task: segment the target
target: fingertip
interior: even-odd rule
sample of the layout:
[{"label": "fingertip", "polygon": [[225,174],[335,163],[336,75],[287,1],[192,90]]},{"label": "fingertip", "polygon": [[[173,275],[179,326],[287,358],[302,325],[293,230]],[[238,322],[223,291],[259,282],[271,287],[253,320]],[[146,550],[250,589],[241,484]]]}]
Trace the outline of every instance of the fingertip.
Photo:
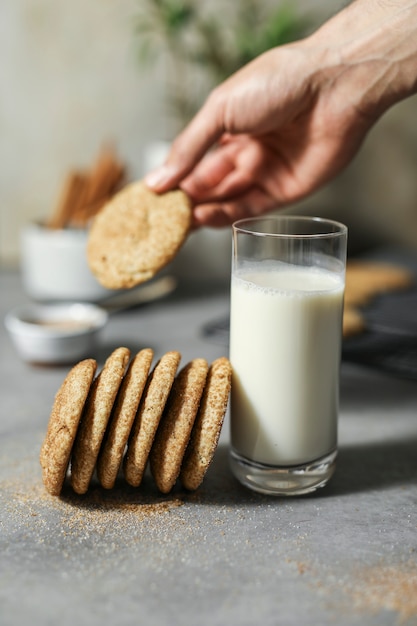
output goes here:
[{"label": "fingertip", "polygon": [[193,213],[193,220],[196,228],[206,227],[217,228],[228,226],[234,221],[225,213],[223,208],[221,205],[213,204],[208,204],[206,205],[200,205],[195,207]]},{"label": "fingertip", "polygon": [[193,228],[197,229],[202,227],[206,225],[205,219],[206,213],[204,209],[204,208],[197,206],[193,208]]}]

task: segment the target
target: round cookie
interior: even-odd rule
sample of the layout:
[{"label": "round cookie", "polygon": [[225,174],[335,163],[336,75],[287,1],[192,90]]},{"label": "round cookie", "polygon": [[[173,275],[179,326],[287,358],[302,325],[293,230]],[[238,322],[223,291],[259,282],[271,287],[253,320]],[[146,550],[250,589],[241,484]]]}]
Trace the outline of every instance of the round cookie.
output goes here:
[{"label": "round cookie", "polygon": [[168,494],[173,487],[179,475],[184,455],[199,407],[206,380],[208,369],[208,365],[205,359],[197,358],[188,363],[179,373],[175,380],[160,424],[158,428],[153,446],[150,455],[150,468],[158,489],[163,493]]},{"label": "round cookie", "polygon": [[147,380],[153,357],[153,349],[143,349],[133,358],[126,373],[119,391],[112,413],[110,422],[97,461],[97,474],[102,487],[109,489],[113,488],[123,457],[124,452]]},{"label": "round cookie", "polygon": [[130,351],[126,348],[122,347],[116,349],[107,359],[101,372],[94,381],[89,394],[83,416],[80,422],[73,449],[71,461],[71,483],[75,493],[82,494],[87,492],[102,442],[114,403],[130,357]]},{"label": "round cookie", "polygon": [[357,261],[351,261],[347,264],[346,273],[345,304],[352,306],[364,306],[370,302],[376,295],[384,293],[409,288],[413,283],[413,276],[411,272],[405,268],[384,263]]},{"label": "round cookie", "polygon": [[70,370],[56,394],[50,416],[45,438],[41,447],[40,456],[40,462],[42,469],[43,482],[48,492],[52,495],[60,495],[66,475],[70,457],[77,430],[95,373],[97,365],[95,359],[87,359],[78,363]]},{"label": "round cookie", "polygon": [[139,486],[142,480],[156,432],[172,387],[181,356],[179,352],[171,351],[163,355],[156,365],[150,375],[133,425],[123,466],[125,478],[129,484],[135,487]]},{"label": "round cookie", "polygon": [[202,482],[214,455],[218,442],[227,407],[231,384],[232,367],[227,357],[220,357],[211,364],[197,417],[194,424],[189,443],[186,450],[180,474],[180,479],[184,487],[189,490],[196,490]]},{"label": "round cookie", "polygon": [[365,330],[365,322],[364,318],[360,312],[356,309],[349,306],[345,306],[343,313],[343,337],[346,338],[359,334]]},{"label": "round cookie", "polygon": [[192,212],[190,198],[181,190],[175,190],[159,195],[150,190],[143,182],[139,181],[125,187],[108,202],[98,214],[92,223],[87,246],[87,256],[90,268],[101,284],[109,289],[129,288],[152,278],[158,271],[172,260],[186,239],[191,225]]}]

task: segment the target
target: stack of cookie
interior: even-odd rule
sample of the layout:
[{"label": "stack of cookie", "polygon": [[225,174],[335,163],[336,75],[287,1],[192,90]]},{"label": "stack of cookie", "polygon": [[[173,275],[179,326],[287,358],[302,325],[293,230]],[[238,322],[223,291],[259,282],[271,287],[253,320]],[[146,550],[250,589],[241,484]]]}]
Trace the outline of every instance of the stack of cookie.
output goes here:
[{"label": "stack of cookie", "polygon": [[388,263],[354,260],[350,260],[347,265],[346,272],[346,284],[344,301],[343,334],[345,338],[361,333],[366,329],[366,324],[362,309],[371,303],[374,298],[380,295],[409,288],[414,284],[414,274],[406,268]]},{"label": "stack of cookie", "polygon": [[231,365],[226,357],[218,358],[209,366],[205,359],[197,358],[189,362],[177,373],[181,357],[179,352],[173,351],[165,353],[152,369],[153,353],[152,349],[143,349],[130,360],[130,350],[121,346],[109,356],[100,373],[96,376],[97,362],[93,359],[85,359],[72,368],[56,394],[40,456],[44,486],[51,495],[60,495],[69,469],[72,488],[79,494],[86,494],[95,471],[101,485],[109,490],[113,487],[121,469],[127,482],[134,487],[139,487],[148,464],[158,489],[163,493],[169,493],[179,478],[185,489],[196,490],[202,482],[216,449],[227,406],[231,383]]}]

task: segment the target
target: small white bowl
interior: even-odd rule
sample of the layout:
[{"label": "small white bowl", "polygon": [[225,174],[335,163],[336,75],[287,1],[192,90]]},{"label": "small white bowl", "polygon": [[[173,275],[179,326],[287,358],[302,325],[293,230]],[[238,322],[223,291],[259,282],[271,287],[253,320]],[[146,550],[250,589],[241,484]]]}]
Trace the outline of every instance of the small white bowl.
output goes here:
[{"label": "small white bowl", "polygon": [[17,350],[23,360],[34,363],[45,364],[55,364],[74,363],[86,357],[93,357],[101,331],[107,323],[108,315],[104,309],[93,304],[79,303],[72,304],[30,305],[22,306],[12,310],[5,317],[4,323]]}]

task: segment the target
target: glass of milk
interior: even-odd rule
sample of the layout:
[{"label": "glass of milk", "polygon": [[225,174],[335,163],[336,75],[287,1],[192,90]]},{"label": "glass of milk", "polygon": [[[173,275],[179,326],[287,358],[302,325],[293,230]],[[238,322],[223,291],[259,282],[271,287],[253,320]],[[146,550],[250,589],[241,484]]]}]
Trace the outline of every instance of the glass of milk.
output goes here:
[{"label": "glass of milk", "polygon": [[266,217],[240,220],[233,225],[233,248],[231,290],[230,354],[233,371],[231,402],[231,469],[241,483],[259,492],[280,495],[297,495],[307,493],[325,485],[334,471],[337,452],[337,431],[343,307],[347,238],[347,226],[330,220],[312,217],[275,215]]}]

